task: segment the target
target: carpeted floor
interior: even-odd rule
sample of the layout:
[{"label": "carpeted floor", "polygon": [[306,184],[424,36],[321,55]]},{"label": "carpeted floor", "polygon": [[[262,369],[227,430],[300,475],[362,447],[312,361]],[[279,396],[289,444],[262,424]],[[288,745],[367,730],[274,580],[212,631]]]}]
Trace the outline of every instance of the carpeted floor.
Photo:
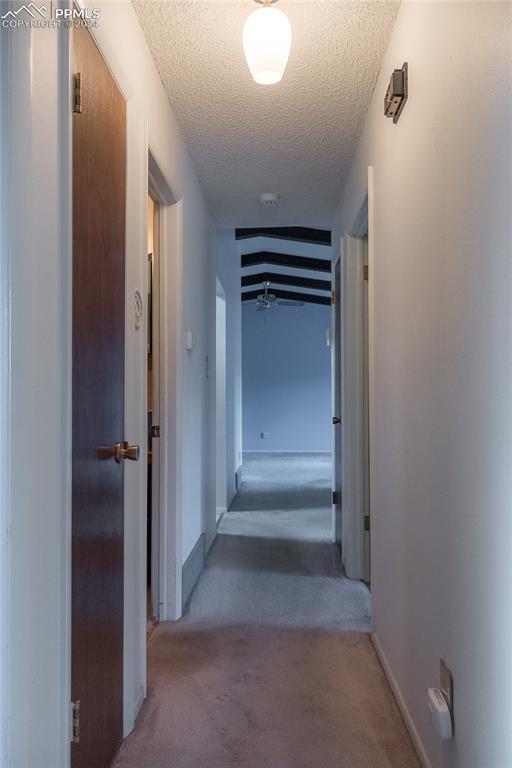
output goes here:
[{"label": "carpeted floor", "polygon": [[244,482],[230,513],[224,516],[204,572],[181,622],[159,625],[150,637],[148,656],[148,696],[133,732],[121,749],[115,768],[378,768],[419,768],[419,764],[369,638],[370,600],[366,586],[343,577],[330,535],[330,462],[323,456],[250,457],[244,464]]},{"label": "carpeted floor", "polygon": [[210,622],[214,616],[217,624],[367,632],[371,630],[370,595],[364,584],[343,577],[338,552],[331,537],[331,457],[320,454],[290,454],[266,455],[251,454],[244,458],[243,483],[229,513],[223,517],[217,537],[211,549],[205,570],[188,609],[187,621]]}]

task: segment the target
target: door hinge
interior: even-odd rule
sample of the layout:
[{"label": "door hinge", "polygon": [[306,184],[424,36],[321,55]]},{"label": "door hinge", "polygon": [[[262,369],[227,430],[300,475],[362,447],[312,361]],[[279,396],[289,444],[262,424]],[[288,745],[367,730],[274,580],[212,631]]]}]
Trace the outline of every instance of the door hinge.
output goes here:
[{"label": "door hinge", "polygon": [[71,739],[72,743],[80,743],[80,700],[71,702],[72,712],[72,735]]},{"label": "door hinge", "polygon": [[337,296],[336,291],[333,291],[331,295],[331,302],[332,304],[336,304],[337,300]]},{"label": "door hinge", "polygon": [[365,281],[368,281],[369,277],[369,269],[368,265],[364,265],[363,272],[363,276]]},{"label": "door hinge", "polygon": [[368,532],[370,531],[370,517],[369,515],[365,515],[364,520],[364,530]]},{"label": "door hinge", "polygon": [[159,438],[160,436],[160,429],[159,425],[152,425],[150,431],[150,437],[153,438]]},{"label": "door hinge", "polygon": [[73,113],[82,113],[82,80],[81,73],[77,73],[73,75]]},{"label": "door hinge", "polygon": [[332,504],[336,506],[338,503],[339,493],[336,491],[332,491]]}]

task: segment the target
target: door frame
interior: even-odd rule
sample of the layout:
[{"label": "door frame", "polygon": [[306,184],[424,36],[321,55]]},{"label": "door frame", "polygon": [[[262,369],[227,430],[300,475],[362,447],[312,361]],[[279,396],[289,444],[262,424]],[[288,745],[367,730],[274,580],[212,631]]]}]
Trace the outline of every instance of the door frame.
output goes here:
[{"label": "door frame", "polygon": [[[342,306],[340,310],[340,326],[336,327],[336,307],[332,297],[335,297],[336,302],[341,303],[343,290],[342,252],[339,246],[332,257],[331,278],[331,325],[329,341],[331,348],[331,417],[342,415],[337,413],[336,392],[337,383],[336,378],[336,368],[337,364],[336,353],[337,338],[340,334],[340,387],[342,390],[343,372],[343,329]],[[338,545],[338,537],[337,505],[334,501],[334,494],[336,490],[337,480],[336,457],[336,426],[331,424],[331,473],[332,505],[332,540]],[[340,265],[340,281],[339,289],[336,281],[336,267]],[[342,396],[340,391],[339,396],[339,410],[341,413]],[[340,529],[340,550],[340,554],[342,550],[341,527]],[[337,427],[343,429],[343,422]],[[342,498],[339,504],[342,508]]]},{"label": "door frame", "polygon": [[[132,731],[139,711],[147,694],[147,321],[148,270],[147,265],[147,197],[149,192],[158,206],[158,243],[160,259],[160,501],[158,561],[159,621],[178,619],[181,614],[181,431],[180,406],[181,344],[182,202],[178,202],[173,189],[160,167],[150,143],[148,122],[141,119],[135,104],[127,99],[127,223],[126,246],[126,309],[125,428],[141,447],[140,461],[125,471],[125,580],[124,669],[124,738]],[[138,329],[134,321],[135,292],[143,298],[143,319]]]},{"label": "door frame", "polygon": [[[153,203],[153,238],[151,280],[151,306],[148,305],[148,313],[147,322],[151,324],[152,391],[151,395],[152,413],[151,426],[158,425],[160,430],[161,422],[161,376],[160,372],[161,362],[160,340],[161,326],[161,310],[160,237],[160,203],[154,200],[151,179],[148,177],[148,191]],[[151,524],[149,548],[151,555],[150,587],[151,599],[151,619],[156,622],[160,622],[160,570],[161,566],[160,557],[160,524],[161,478],[162,468],[161,464],[160,433],[158,437],[148,436],[148,444],[151,448],[151,487],[148,491],[148,498],[151,497]]]},{"label": "door frame", "polygon": [[346,574],[349,578],[364,579],[364,528],[363,505],[363,358],[363,236],[344,235],[341,245],[343,255],[343,308],[344,364],[342,370],[342,470],[343,504],[344,512],[342,520],[343,562]]},{"label": "door frame", "polygon": [[[226,381],[227,303],[224,287],[220,279],[216,275],[215,314],[215,435],[216,448],[215,477],[216,522],[219,523],[223,514],[227,512],[227,441],[226,418]],[[219,301],[223,302],[223,328],[219,329],[218,318],[218,311]],[[222,364],[223,368],[222,375],[219,379],[219,340],[223,348]],[[222,392],[219,391],[220,380],[222,384]],[[222,336],[219,334],[222,329]]]},{"label": "door frame", "polygon": [[158,541],[156,578],[158,582],[158,621],[173,620],[180,618],[182,609],[181,559],[182,500],[181,491],[181,390],[179,381],[182,364],[182,330],[181,282],[183,253],[182,244],[182,202],[177,202],[171,187],[161,170],[151,149],[148,145],[148,192],[156,203],[157,219],[155,234],[159,256],[160,289],[159,304],[159,417],[160,432],[158,456],[160,487],[158,523],[155,527]]},{"label": "door frame", "polygon": [[[363,331],[364,239],[368,238],[368,374],[368,431],[369,497],[370,511],[374,512],[372,504],[373,495],[374,397],[374,283],[373,279],[374,259],[374,220],[373,167],[368,167],[368,182],[363,201],[341,241],[340,248],[343,254],[344,266],[344,346],[345,364],[342,374],[342,393],[343,445],[342,449],[344,504],[343,528],[344,548],[343,562],[347,575],[351,578],[365,580],[371,570],[371,564],[368,560],[367,538],[364,528],[364,469],[362,436],[363,424],[363,384],[364,342]],[[374,538],[374,529],[372,524],[372,538]]]},{"label": "door frame", "polygon": [[[10,502],[10,483],[11,463],[10,459],[11,423],[10,413],[11,409],[11,357],[3,351],[0,357],[0,433],[4,437],[0,443],[0,765],[7,764],[8,699],[7,694],[8,667],[9,585],[9,568],[10,544],[7,532],[10,528],[11,521]],[[9,228],[11,200],[10,187],[10,151],[0,152],[0,349],[4,351],[9,349],[11,332],[11,260],[15,253],[10,249]],[[11,96],[7,84],[11,68],[12,36],[3,34],[0,52],[0,132],[0,144],[7,150],[11,149],[11,128],[6,117],[11,111]]]},{"label": "door frame", "polygon": [[[158,233],[160,260],[160,499],[158,577],[159,591],[159,621],[174,620],[181,616],[181,524],[182,517],[181,472],[181,430],[182,314],[181,294],[183,251],[183,205],[161,168],[150,140],[150,123],[141,117],[139,109],[130,96],[129,84],[121,70],[114,75],[127,101],[127,218],[126,247],[126,309],[125,428],[141,447],[140,461],[125,471],[125,580],[124,671],[124,738],[132,731],[139,711],[147,694],[147,319],[148,270],[147,265],[147,197],[149,192],[159,208]],[[143,320],[137,329],[134,321],[136,291],[143,299]],[[108,40],[95,40],[108,63]]]}]

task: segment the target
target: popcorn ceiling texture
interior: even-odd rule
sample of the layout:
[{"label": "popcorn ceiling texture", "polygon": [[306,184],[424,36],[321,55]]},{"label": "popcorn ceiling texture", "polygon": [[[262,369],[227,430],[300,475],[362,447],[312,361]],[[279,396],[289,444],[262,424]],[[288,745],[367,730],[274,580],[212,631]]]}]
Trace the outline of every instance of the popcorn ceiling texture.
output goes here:
[{"label": "popcorn ceiling texture", "polygon": [[[282,82],[274,86],[260,86],[252,80],[243,53],[241,37],[244,20],[257,6],[249,0],[134,0],[134,5],[211,210],[219,226],[329,226],[357,145],[365,116],[399,5],[395,2],[345,2],[341,0],[281,0],[278,7],[288,15],[293,29],[292,51]],[[258,203],[262,191],[277,191],[281,199],[277,210],[263,210]]]}]

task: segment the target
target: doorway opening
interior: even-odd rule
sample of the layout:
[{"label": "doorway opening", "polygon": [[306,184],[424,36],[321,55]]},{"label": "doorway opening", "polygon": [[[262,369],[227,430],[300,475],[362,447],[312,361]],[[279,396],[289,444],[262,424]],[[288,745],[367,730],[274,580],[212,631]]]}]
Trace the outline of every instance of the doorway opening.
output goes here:
[{"label": "doorway opening", "polygon": [[[300,540],[302,548],[308,541],[316,552],[325,551],[334,557],[332,518],[331,371],[331,284],[332,256],[330,231],[303,227],[286,227],[257,230],[237,230],[241,252],[242,322],[242,383],[243,481],[232,511],[237,513],[240,524],[261,538],[293,542],[292,550]],[[230,514],[229,526],[234,526],[235,518]]]},{"label": "doorway opening", "polygon": [[226,334],[227,330],[226,321],[226,295],[221,282],[217,277],[216,282],[216,355],[215,359],[216,427],[216,518],[218,523],[227,509],[227,452],[226,437]]},{"label": "doorway opening", "polygon": [[149,194],[147,200],[147,231],[148,235],[147,252],[148,287],[147,304],[147,425],[148,429],[147,474],[147,631],[148,637],[159,618],[159,530],[160,508],[160,455],[159,448],[160,426],[160,265],[159,242],[159,206]]}]

